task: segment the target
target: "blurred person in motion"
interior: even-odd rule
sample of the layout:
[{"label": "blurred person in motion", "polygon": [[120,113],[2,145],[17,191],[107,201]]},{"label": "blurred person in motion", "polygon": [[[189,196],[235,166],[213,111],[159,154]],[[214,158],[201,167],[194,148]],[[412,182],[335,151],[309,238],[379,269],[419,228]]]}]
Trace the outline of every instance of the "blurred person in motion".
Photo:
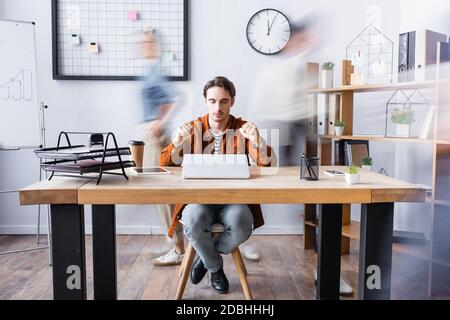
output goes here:
[{"label": "blurred person in motion", "polygon": [[[300,166],[300,154],[306,151],[306,131],[308,119],[315,115],[315,110],[309,106],[309,99],[308,90],[317,87],[316,77],[308,78],[307,63],[314,61],[314,57],[327,41],[323,36],[330,33],[325,31],[322,22],[332,23],[325,12],[314,12],[291,24],[291,37],[282,52],[282,60],[270,65],[265,66],[261,71],[255,84],[251,107],[253,114],[258,115],[256,122],[261,129],[279,129],[279,160],[280,166]],[[244,256],[248,259],[253,260],[260,255],[253,242],[246,247],[241,248]],[[352,294],[352,288],[341,279],[340,284],[340,291],[342,295]]]},{"label": "blurred person in motion", "polygon": [[307,91],[312,88],[314,79],[308,79],[307,69],[307,62],[312,61],[311,54],[319,50],[320,38],[316,16],[311,14],[296,22],[291,24],[291,37],[281,53],[281,60],[265,66],[261,70],[254,86],[251,104],[251,111],[258,117],[257,122],[262,129],[279,129],[280,148],[279,162],[281,166],[294,165],[299,165],[299,157],[305,145],[306,122],[313,112],[308,106],[308,96]]},{"label": "blurred person in motion", "polygon": [[[281,53],[281,60],[263,67],[256,78],[250,105],[251,114],[256,116],[255,121],[259,127],[269,131],[274,129],[279,131],[279,166],[299,165],[300,156],[306,149],[306,122],[311,115],[311,110],[307,105],[307,90],[313,87],[312,79],[308,79],[306,69],[306,63],[310,61],[310,54],[318,50],[320,43],[320,35],[316,18],[317,12],[307,16],[296,22],[291,24],[291,37]],[[260,261],[260,254],[255,243],[252,240],[240,248],[246,260]]]},{"label": "blurred person in motion", "polygon": [[[142,90],[143,122],[140,127],[145,145],[143,167],[150,167],[159,166],[160,151],[167,146],[170,142],[171,119],[175,117],[176,103],[175,96],[169,83],[165,76],[161,73],[159,60],[160,62],[161,52],[159,44],[159,36],[157,30],[146,31],[140,36],[139,47],[141,56],[146,60],[148,69],[145,76],[142,79]],[[178,225],[172,238],[166,237],[171,246],[170,250],[154,260],[154,265],[159,266],[168,266],[181,264],[184,254],[184,242],[182,226]],[[156,209],[159,215],[162,224],[167,232],[172,221],[170,205],[156,205]],[[160,254],[163,249],[155,251]]]}]

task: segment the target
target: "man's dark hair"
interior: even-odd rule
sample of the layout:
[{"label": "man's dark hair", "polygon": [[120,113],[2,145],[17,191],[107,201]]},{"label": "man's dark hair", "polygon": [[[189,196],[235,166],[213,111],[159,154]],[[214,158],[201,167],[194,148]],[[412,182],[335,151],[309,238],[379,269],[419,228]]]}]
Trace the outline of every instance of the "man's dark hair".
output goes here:
[{"label": "man's dark hair", "polygon": [[219,76],[207,82],[203,90],[203,94],[205,98],[207,97],[207,93],[208,89],[215,87],[220,87],[227,91],[233,99],[236,95],[236,90],[234,85],[231,81],[224,77],[220,76]]}]

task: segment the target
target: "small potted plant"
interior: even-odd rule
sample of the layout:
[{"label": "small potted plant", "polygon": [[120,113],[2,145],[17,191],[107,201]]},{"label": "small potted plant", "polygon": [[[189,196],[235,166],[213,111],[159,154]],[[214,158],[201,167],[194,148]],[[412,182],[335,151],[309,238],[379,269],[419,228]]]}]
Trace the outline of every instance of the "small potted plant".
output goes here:
[{"label": "small potted plant", "polygon": [[365,170],[370,171],[372,170],[373,160],[370,156],[365,156],[367,157],[363,157],[361,161],[362,161],[362,169]]},{"label": "small potted plant", "polygon": [[333,69],[335,65],[335,64],[331,62],[327,62],[322,65],[322,71],[321,84],[322,88],[332,88],[333,86]]},{"label": "small potted plant", "polygon": [[344,130],[347,125],[345,122],[336,120],[334,126],[335,130],[335,134],[339,136],[339,135],[343,135],[344,131]]},{"label": "small potted plant", "polygon": [[359,183],[360,179],[359,167],[354,166],[350,166],[348,169],[348,170],[349,171],[344,173],[345,177],[345,180],[348,185],[351,185]]},{"label": "small potted plant", "polygon": [[398,136],[405,137],[409,137],[410,133],[410,126],[414,121],[415,123],[415,114],[414,110],[410,109],[404,109],[402,110],[398,109],[394,109],[394,110],[391,116],[391,120],[396,126],[396,135]]}]

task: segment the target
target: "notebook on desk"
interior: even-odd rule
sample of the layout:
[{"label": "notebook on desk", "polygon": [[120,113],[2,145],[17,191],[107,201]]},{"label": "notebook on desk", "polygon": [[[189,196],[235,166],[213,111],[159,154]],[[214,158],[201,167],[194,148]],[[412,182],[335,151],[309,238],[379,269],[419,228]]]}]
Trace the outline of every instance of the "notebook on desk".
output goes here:
[{"label": "notebook on desk", "polygon": [[243,154],[224,154],[219,155],[211,154],[185,154],[183,158],[182,169],[182,177],[186,179],[248,179],[250,176],[249,164],[247,155]]}]

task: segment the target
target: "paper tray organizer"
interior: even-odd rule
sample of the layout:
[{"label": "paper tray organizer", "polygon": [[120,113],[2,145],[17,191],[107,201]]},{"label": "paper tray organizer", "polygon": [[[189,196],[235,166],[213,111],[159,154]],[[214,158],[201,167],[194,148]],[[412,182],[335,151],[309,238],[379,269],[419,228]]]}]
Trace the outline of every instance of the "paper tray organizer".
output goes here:
[{"label": "paper tray organizer", "polygon": [[[103,174],[121,175],[128,179],[124,168],[135,167],[135,161],[122,160],[122,156],[126,156],[131,154],[129,147],[123,147],[119,148],[114,134],[110,132],[106,133],[67,132],[61,132],[58,137],[57,147],[39,149],[34,151],[37,156],[41,161],[41,167],[46,171],[51,172],[50,180],[56,175],[60,176],[81,177],[92,179],[93,175],[83,176],[87,174],[97,173],[97,186],[100,182]],[[90,148],[85,145],[72,145],[68,135],[92,135],[94,134],[100,134],[106,137],[104,145],[100,148]],[[61,146],[61,138],[64,136],[67,142],[67,146]],[[110,157],[117,157],[119,161],[104,161]],[[107,148],[111,137],[113,144],[111,148]],[[121,169],[121,173],[108,171]],[[42,159],[46,159],[43,163]]]}]

